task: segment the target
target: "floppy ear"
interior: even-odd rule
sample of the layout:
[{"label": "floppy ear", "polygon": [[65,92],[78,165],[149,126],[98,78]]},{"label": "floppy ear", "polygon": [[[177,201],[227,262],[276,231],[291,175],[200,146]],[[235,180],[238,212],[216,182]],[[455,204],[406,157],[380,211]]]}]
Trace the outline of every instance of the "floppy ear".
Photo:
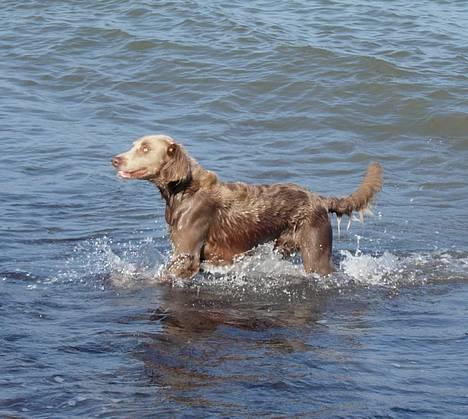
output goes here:
[{"label": "floppy ear", "polygon": [[173,143],[167,149],[167,156],[168,160],[162,169],[160,175],[161,177],[167,185],[174,184],[181,184],[191,180],[191,171],[189,158],[179,144]]}]

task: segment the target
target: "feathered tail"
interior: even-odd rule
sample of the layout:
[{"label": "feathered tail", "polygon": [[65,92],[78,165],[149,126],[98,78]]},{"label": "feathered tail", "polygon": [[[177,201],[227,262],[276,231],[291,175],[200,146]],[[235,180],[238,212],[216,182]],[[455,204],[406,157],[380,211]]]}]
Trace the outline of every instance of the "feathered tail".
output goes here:
[{"label": "feathered tail", "polygon": [[380,164],[373,162],[368,167],[367,173],[358,189],[348,196],[339,198],[335,197],[323,197],[324,200],[329,212],[336,213],[338,224],[338,232],[340,232],[340,228],[341,216],[346,215],[349,217],[348,230],[351,224],[352,214],[355,210],[360,213],[360,219],[363,223],[363,216],[366,211],[370,212],[370,206],[377,192],[381,190],[382,184],[382,176],[383,170]]}]

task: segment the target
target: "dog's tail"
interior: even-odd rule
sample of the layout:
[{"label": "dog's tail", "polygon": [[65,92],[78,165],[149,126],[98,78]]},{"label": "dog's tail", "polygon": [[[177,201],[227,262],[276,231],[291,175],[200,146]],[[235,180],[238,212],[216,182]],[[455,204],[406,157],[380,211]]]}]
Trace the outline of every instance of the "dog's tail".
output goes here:
[{"label": "dog's tail", "polygon": [[346,215],[349,217],[348,230],[351,224],[352,216],[353,211],[358,211],[360,214],[360,219],[363,223],[363,216],[366,211],[370,213],[370,207],[374,198],[376,193],[381,190],[383,169],[379,163],[373,162],[368,167],[367,173],[358,189],[348,196],[339,198],[337,197],[323,197],[324,200],[329,212],[337,214],[338,226],[338,233],[340,229],[341,216]]}]

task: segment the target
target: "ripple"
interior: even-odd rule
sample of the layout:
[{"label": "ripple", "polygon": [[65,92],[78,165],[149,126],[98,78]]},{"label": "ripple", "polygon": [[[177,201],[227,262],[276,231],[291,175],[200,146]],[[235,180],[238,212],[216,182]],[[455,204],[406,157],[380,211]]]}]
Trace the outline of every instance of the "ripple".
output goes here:
[{"label": "ripple", "polygon": [[144,51],[151,50],[157,47],[157,45],[155,42],[148,40],[139,40],[137,41],[132,41],[127,44],[127,48],[131,51]]}]

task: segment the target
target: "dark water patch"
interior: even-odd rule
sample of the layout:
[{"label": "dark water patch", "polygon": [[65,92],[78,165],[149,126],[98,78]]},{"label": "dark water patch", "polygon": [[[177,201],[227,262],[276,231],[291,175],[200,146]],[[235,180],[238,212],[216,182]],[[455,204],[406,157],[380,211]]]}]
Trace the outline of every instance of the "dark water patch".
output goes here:
[{"label": "dark water patch", "polygon": [[35,275],[30,272],[18,270],[16,271],[2,271],[0,274],[2,278],[2,280],[6,281],[7,280],[30,281],[32,282],[39,281],[44,278]]}]

